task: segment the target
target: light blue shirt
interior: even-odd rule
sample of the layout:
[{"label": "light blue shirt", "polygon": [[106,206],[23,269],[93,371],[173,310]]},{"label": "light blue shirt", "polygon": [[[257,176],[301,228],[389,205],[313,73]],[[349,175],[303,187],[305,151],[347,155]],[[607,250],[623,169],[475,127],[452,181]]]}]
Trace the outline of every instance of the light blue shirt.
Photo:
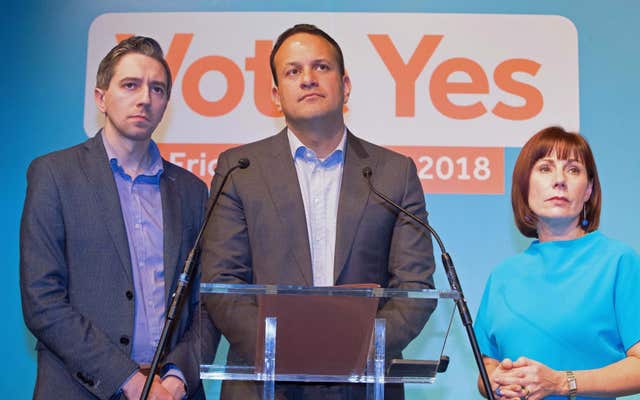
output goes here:
[{"label": "light blue shirt", "polygon": [[[105,147],[117,188],[129,246],[134,287],[135,311],[131,358],[140,365],[151,363],[164,325],[166,302],[164,272],[164,240],[162,205],[160,190],[160,179],[163,172],[162,158],[156,143],[150,140],[149,149],[150,164],[142,173],[132,180],[119,163],[107,141],[103,138]],[[169,368],[165,376],[174,375],[186,382],[182,373],[176,368]]]},{"label": "light blue shirt", "polygon": [[323,159],[319,159],[313,150],[306,147],[291,131],[287,130],[290,147],[297,174],[304,205],[312,265],[314,286],[333,286],[335,281],[334,268],[337,217],[339,198],[344,162],[344,155],[346,143],[346,128],[342,138],[336,149]]},{"label": "light blue shirt", "polygon": [[130,253],[135,296],[135,325],[132,341],[132,359],[140,364],[150,364],[159,340],[164,320],[165,305],[163,247],[163,228],[162,207],[160,191],[160,177],[163,171],[159,150],[154,142],[150,142],[149,151],[150,163],[143,173],[132,179],[119,164],[109,147],[105,144],[118,191],[121,207],[126,229]]}]

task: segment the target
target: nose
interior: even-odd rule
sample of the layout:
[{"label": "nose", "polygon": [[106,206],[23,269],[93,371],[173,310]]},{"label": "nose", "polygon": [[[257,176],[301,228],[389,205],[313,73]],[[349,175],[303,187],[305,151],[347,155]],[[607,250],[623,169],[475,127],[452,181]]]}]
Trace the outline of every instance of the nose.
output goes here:
[{"label": "nose", "polygon": [[151,91],[150,87],[146,85],[142,85],[140,88],[138,100],[138,104],[141,105],[145,106],[150,104],[151,100]]},{"label": "nose", "polygon": [[564,169],[560,168],[557,168],[554,174],[554,188],[565,188],[566,186],[566,177]]},{"label": "nose", "polygon": [[304,68],[301,74],[301,87],[305,89],[313,88],[318,86],[318,82],[315,73],[312,68]]}]

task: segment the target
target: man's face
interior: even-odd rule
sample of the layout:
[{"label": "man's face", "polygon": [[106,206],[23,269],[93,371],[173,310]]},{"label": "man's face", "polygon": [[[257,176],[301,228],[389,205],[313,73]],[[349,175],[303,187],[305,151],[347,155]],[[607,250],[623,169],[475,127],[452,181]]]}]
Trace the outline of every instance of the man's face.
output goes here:
[{"label": "man's face", "polygon": [[347,102],[351,88],[349,77],[341,74],[334,49],[329,42],[320,36],[303,33],[297,33],[286,39],[275,55],[274,64],[278,81],[278,86],[272,89],[272,96],[276,105],[290,122],[311,120],[333,115],[341,117],[343,105]]},{"label": "man's face", "polygon": [[105,115],[105,130],[128,140],[139,141],[148,140],[162,118],[168,102],[167,85],[167,76],[161,63],[150,57],[136,53],[130,53],[123,56],[116,65],[113,76],[107,89],[95,88],[95,98],[97,106]]}]

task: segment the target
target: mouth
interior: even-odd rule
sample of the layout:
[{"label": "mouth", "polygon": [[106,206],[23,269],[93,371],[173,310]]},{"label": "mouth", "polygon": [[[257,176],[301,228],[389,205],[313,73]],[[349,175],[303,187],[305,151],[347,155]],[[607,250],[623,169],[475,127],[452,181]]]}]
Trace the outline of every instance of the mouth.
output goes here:
[{"label": "mouth", "polygon": [[307,100],[318,98],[323,98],[325,97],[321,94],[317,93],[309,93],[302,96],[298,99],[298,102],[301,102]]},{"label": "mouth", "polygon": [[547,199],[545,200],[548,202],[563,202],[567,203],[570,201],[566,198],[561,196],[554,196]]},{"label": "mouth", "polygon": [[128,117],[130,119],[136,121],[149,121],[149,117],[145,115],[135,114],[137,115],[132,115]]}]

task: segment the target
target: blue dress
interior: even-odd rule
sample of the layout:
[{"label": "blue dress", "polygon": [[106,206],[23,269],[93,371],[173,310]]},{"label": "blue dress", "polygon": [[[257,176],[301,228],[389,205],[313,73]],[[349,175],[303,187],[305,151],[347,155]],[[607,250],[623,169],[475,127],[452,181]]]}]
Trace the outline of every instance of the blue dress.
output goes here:
[{"label": "blue dress", "polygon": [[[578,370],[599,368],[620,360],[626,356],[626,351],[640,340],[640,255],[627,245],[609,238],[598,232],[593,232],[574,240],[541,243],[536,240],[524,252],[506,260],[492,272],[487,282],[474,327],[482,354],[497,360],[508,358],[514,360],[522,356],[538,361],[556,370]],[[561,396],[551,396],[546,399],[567,399]]]}]

